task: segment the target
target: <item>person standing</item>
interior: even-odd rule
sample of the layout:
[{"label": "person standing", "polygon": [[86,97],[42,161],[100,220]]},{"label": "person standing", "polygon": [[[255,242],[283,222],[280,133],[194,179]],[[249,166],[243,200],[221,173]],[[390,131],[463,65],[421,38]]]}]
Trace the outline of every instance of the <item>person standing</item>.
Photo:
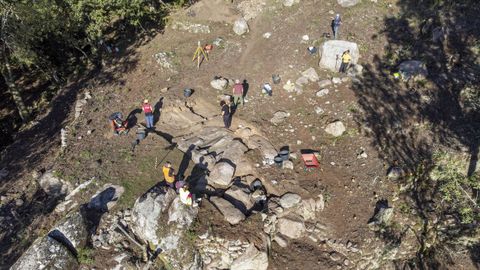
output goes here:
[{"label": "person standing", "polygon": [[335,18],[332,21],[332,27],[334,38],[335,39],[337,39],[339,32],[340,25],[342,24],[342,20],[341,19],[340,14],[336,14]]},{"label": "person standing", "polygon": [[171,164],[168,160],[164,165],[162,169],[163,175],[164,175],[164,179],[166,183],[169,187],[173,188],[175,187],[174,182],[175,184],[175,172],[171,165]]},{"label": "person standing", "polygon": [[231,121],[231,114],[232,114],[231,110],[230,101],[229,100],[223,101],[221,101],[220,106],[221,104],[222,118],[223,116],[224,127],[228,129],[229,127],[230,129]]},{"label": "person standing", "polygon": [[342,73],[346,73],[346,71],[350,63],[351,59],[350,51],[348,50],[342,54],[341,61],[340,70],[338,70]]},{"label": "person standing", "polygon": [[153,113],[153,109],[151,105],[149,103],[148,99],[145,99],[142,105],[142,109],[145,115],[146,124],[146,128],[149,129],[153,128],[153,120],[154,116]]},{"label": "person standing", "polygon": [[244,99],[243,97],[244,93],[244,89],[243,84],[241,84],[240,80],[236,79],[233,88],[232,92],[233,91],[234,104],[235,108],[237,106],[239,101],[241,102],[242,106],[244,106]]}]

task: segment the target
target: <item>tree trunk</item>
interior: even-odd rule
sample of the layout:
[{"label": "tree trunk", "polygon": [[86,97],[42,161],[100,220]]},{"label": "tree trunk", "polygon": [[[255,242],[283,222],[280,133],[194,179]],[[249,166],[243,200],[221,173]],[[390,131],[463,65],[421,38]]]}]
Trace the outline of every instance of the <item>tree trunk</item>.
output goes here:
[{"label": "tree trunk", "polygon": [[10,64],[5,54],[5,52],[3,52],[4,56],[4,63],[5,69],[2,69],[1,72],[4,78],[8,88],[8,92],[11,94],[14,101],[18,110],[19,114],[21,118],[24,123],[28,121],[29,119],[29,113],[26,107],[22,98],[19,90],[16,86],[14,82]]}]

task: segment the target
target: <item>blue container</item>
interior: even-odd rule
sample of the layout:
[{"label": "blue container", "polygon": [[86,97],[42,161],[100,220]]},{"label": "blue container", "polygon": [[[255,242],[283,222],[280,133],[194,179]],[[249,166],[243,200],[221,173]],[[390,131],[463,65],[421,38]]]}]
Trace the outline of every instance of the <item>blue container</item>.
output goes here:
[{"label": "blue container", "polygon": [[193,90],[189,88],[185,88],[187,89],[184,89],[184,96],[186,97],[190,97],[192,95],[193,91]]}]

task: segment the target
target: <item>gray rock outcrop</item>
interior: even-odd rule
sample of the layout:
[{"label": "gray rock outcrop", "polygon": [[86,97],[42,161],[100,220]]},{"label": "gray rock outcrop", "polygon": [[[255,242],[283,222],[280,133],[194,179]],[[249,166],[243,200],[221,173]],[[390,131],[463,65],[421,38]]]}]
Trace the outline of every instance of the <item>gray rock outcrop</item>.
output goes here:
[{"label": "gray rock outcrop", "polygon": [[210,200],[217,208],[222,214],[227,222],[228,222],[233,225],[235,225],[239,223],[245,219],[245,215],[238,209],[233,205],[231,203],[224,199],[219,197],[211,197]]},{"label": "gray rock outcrop", "polygon": [[277,228],[278,232],[287,237],[293,239],[297,239],[301,237],[302,237],[306,230],[305,227],[304,223],[301,219],[289,217],[279,218],[277,225]]},{"label": "gray rock outcrop", "polygon": [[231,164],[228,162],[218,162],[213,168],[208,178],[209,182],[209,184],[218,186],[223,187],[230,185],[232,179],[235,172],[235,167]]},{"label": "gray rock outcrop", "polygon": [[198,213],[198,209],[182,204],[173,190],[155,186],[143,195],[136,201],[132,210],[131,228],[138,237],[151,246],[162,249],[162,253],[174,269],[179,269],[188,270],[201,269],[201,261],[199,252],[190,241],[186,233]]},{"label": "gray rock outcrop", "polygon": [[345,51],[350,50],[350,54],[352,58],[350,64],[356,64],[359,58],[359,51],[358,47],[356,43],[340,40],[330,40],[325,42],[322,46],[321,51],[321,59],[318,66],[334,71],[338,71],[340,67],[341,61],[341,56]]},{"label": "gray rock outcrop", "polygon": [[266,270],[268,267],[268,257],[266,252],[262,252],[257,249],[253,244],[249,244],[251,245],[246,249],[245,253],[233,261],[230,270]]}]

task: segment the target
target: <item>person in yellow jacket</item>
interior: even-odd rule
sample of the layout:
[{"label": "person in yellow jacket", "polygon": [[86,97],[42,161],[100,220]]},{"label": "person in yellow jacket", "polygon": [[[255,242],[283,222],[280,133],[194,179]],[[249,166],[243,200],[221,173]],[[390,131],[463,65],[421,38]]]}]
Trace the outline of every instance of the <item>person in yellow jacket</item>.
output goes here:
[{"label": "person in yellow jacket", "polygon": [[342,73],[346,73],[348,67],[351,61],[351,57],[349,49],[342,54],[341,61],[340,70],[338,70]]},{"label": "person in yellow jacket", "polygon": [[164,165],[162,169],[163,175],[164,175],[164,179],[166,183],[169,187],[174,188],[175,178],[175,172],[171,165],[171,164],[168,160]]}]

